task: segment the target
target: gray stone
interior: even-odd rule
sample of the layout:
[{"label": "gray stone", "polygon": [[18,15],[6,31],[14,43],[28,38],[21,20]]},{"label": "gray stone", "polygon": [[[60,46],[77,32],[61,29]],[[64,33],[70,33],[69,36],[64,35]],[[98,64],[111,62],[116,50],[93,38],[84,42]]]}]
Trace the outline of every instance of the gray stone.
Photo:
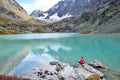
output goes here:
[{"label": "gray stone", "polygon": [[[31,78],[29,79],[42,80],[84,80],[88,79],[88,77],[92,76],[90,75],[99,74],[101,78],[102,77],[105,75],[103,73],[97,70],[91,66],[87,64],[83,64],[84,67],[83,68],[80,64],[76,64],[76,67],[73,67],[68,64],[57,62],[59,61],[53,61],[49,63],[46,63],[46,64],[49,69],[46,69],[45,67],[33,69],[32,68],[33,74],[31,76],[27,76]],[[36,76],[38,75],[33,73],[38,72],[39,70],[42,74],[40,76]],[[56,70],[56,66],[57,67],[60,66],[63,68],[61,69],[57,72]]]},{"label": "gray stone", "polygon": [[101,62],[97,60],[94,60],[90,62],[89,65],[95,68],[101,68],[101,69],[106,67],[101,63]]}]

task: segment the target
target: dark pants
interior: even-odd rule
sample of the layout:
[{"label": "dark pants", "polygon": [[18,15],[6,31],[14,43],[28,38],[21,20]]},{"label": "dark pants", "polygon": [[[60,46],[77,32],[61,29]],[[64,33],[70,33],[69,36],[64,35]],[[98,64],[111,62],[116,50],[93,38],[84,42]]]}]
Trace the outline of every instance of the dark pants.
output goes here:
[{"label": "dark pants", "polygon": [[85,65],[81,64],[82,67],[85,67],[83,66]]},{"label": "dark pants", "polygon": [[79,62],[79,64],[83,67],[85,66],[83,64]]}]

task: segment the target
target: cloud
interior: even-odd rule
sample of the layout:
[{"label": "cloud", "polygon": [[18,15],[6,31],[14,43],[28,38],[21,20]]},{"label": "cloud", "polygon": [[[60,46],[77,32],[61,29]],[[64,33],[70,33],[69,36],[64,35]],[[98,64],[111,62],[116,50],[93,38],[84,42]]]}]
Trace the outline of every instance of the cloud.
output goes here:
[{"label": "cloud", "polygon": [[39,10],[37,9],[44,11],[46,11],[55,4],[59,1],[61,0],[34,0],[33,3],[21,3],[22,7],[27,10],[27,11],[29,14],[34,10]]}]

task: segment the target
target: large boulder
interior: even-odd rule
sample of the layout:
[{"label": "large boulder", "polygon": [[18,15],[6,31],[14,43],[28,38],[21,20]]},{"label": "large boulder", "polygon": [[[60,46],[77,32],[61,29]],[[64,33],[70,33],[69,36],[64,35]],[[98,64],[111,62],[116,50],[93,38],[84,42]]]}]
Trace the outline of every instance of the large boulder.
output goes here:
[{"label": "large boulder", "polygon": [[76,79],[80,78],[78,79],[81,80],[86,80],[87,79],[91,76],[97,74],[98,74],[100,79],[101,78],[105,75],[103,73],[90,66],[87,64],[82,65],[85,67],[83,67],[79,64],[78,63],[76,69],[75,67],[73,73],[70,75]]},{"label": "large boulder", "polygon": [[95,68],[101,68],[102,69],[106,67],[101,63],[101,62],[97,60],[94,60],[90,62],[89,65]]}]

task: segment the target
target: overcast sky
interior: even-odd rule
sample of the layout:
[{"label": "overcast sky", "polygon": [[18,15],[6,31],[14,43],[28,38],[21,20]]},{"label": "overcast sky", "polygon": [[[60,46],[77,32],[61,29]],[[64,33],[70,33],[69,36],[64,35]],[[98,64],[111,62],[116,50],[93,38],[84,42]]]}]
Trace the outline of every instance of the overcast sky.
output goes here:
[{"label": "overcast sky", "polygon": [[37,9],[44,11],[46,11],[59,1],[61,0],[15,0],[25,9],[25,11],[26,9],[29,14],[34,10],[39,10]]}]

